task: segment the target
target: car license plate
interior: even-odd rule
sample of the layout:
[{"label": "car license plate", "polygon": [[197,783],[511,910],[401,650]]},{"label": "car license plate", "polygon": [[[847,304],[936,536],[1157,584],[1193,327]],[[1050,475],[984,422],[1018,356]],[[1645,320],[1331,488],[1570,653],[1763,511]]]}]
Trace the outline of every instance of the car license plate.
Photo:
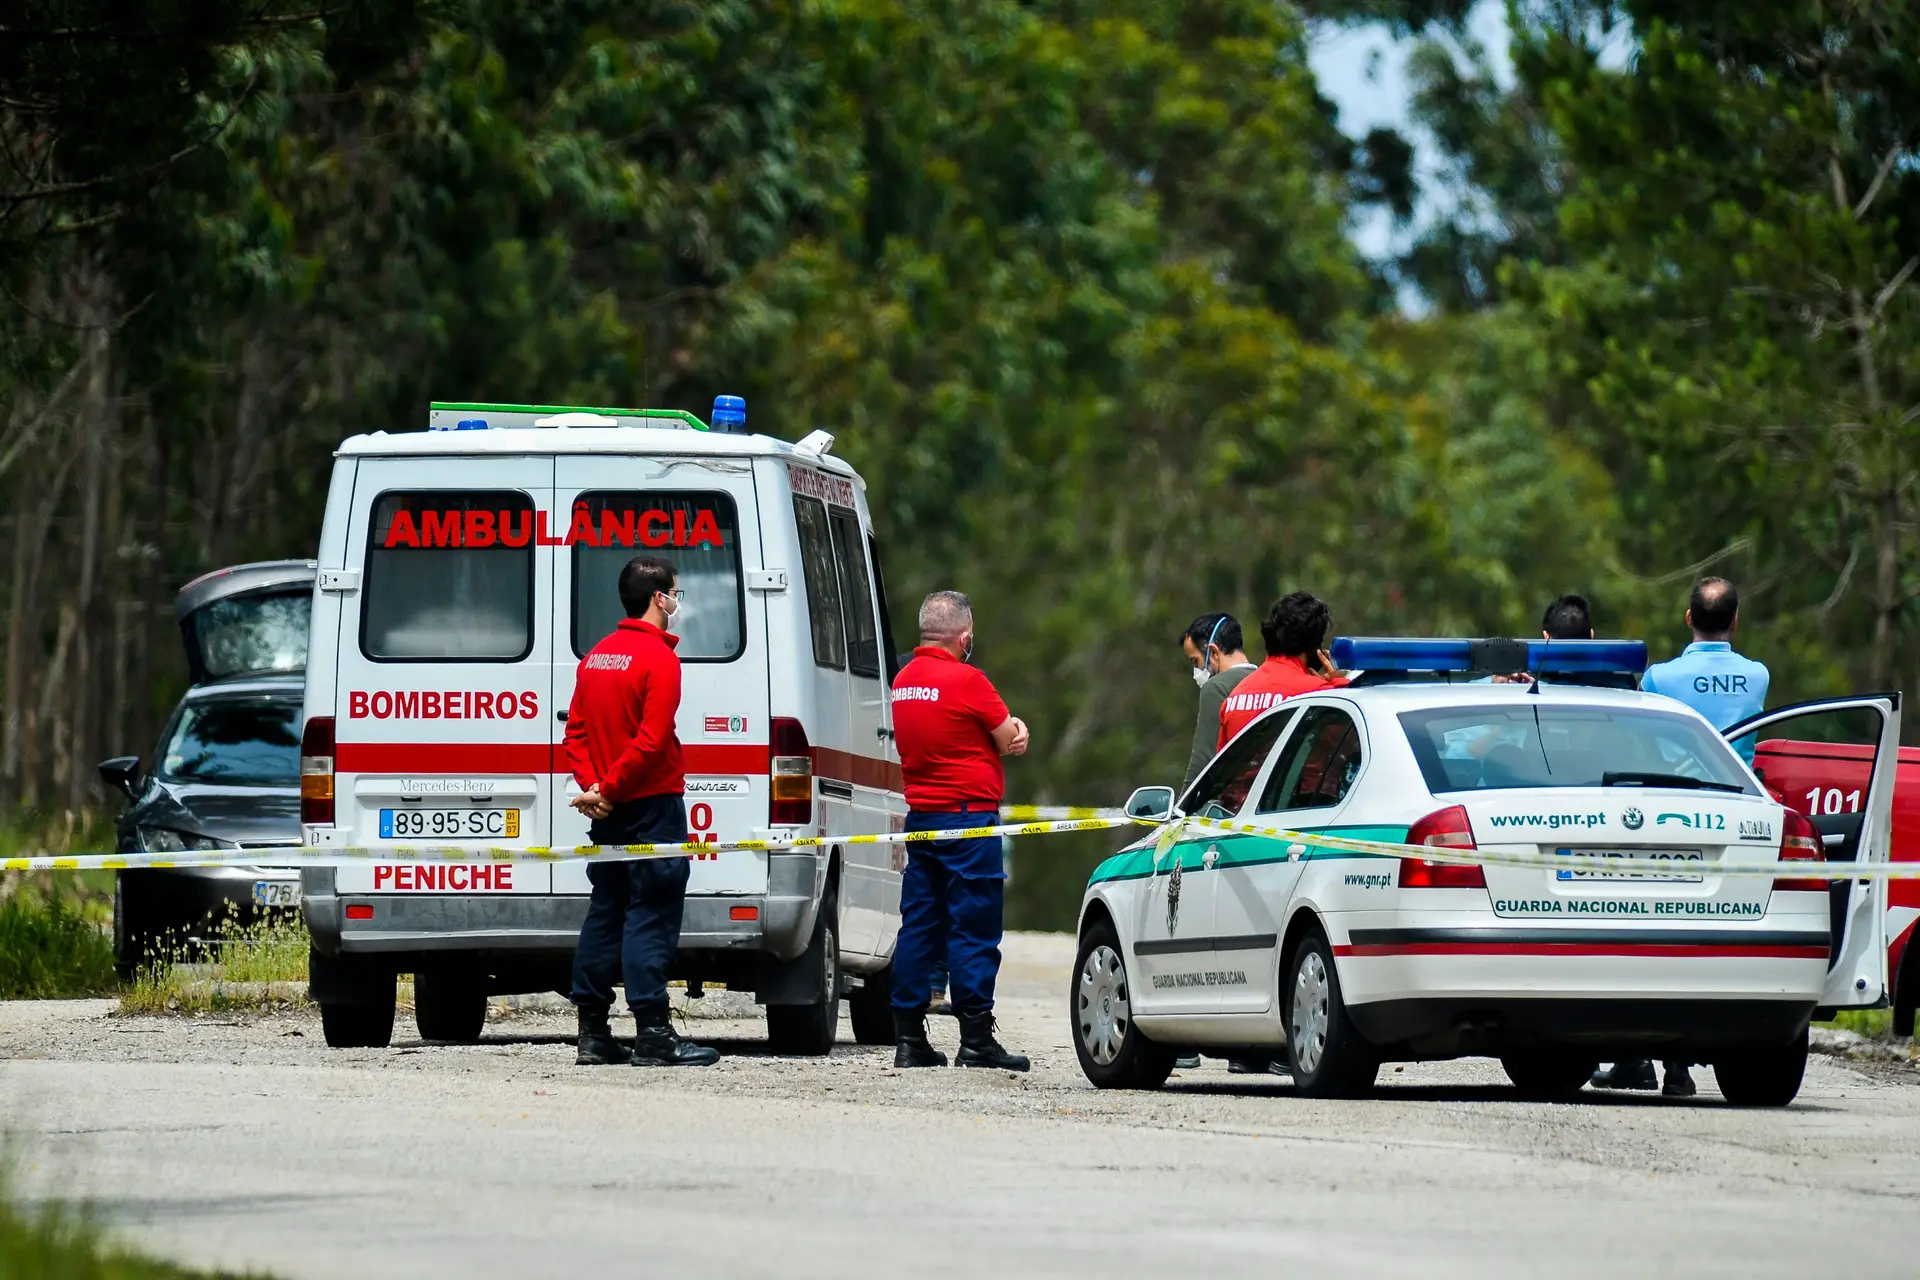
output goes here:
[{"label": "car license plate", "polygon": [[252,889],[252,899],[255,905],[264,908],[294,908],[301,905],[302,884],[296,880],[262,880],[254,882]]},{"label": "car license plate", "polygon": [[520,834],[520,809],[409,807],[380,810],[380,835],[382,839],[431,838],[464,839],[518,839]]},{"label": "car license plate", "polygon": [[1607,859],[1652,859],[1676,864],[1673,874],[1560,869],[1555,872],[1558,881],[1625,881],[1647,883],[1700,883],[1704,876],[1698,871],[1681,870],[1685,866],[1704,866],[1704,853],[1699,850],[1650,849],[1632,850],[1617,850],[1563,847],[1556,850],[1557,855]]}]

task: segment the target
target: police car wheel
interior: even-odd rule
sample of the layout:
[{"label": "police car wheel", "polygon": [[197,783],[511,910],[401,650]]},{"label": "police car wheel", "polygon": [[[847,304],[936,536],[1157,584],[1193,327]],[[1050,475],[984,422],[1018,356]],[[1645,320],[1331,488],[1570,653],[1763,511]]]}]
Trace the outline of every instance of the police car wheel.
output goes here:
[{"label": "police car wheel", "polygon": [[1808,1036],[1804,1029],[1795,1040],[1785,1045],[1750,1048],[1713,1063],[1716,1081],[1727,1102],[1742,1107],[1780,1107],[1788,1105],[1797,1095],[1803,1079],[1808,1053]]},{"label": "police car wheel", "polygon": [[818,948],[824,970],[825,1003],[802,1005],[768,1005],[767,1014],[770,1047],[777,1053],[796,1056],[825,1056],[830,1054],[837,1037],[840,993],[837,924],[837,896],[830,891],[821,904],[810,950]]},{"label": "police car wheel", "polygon": [[850,1021],[856,1043],[862,1045],[893,1045],[895,1040],[891,1001],[892,974],[890,966],[877,972],[863,975],[863,986],[847,994],[847,1002]]},{"label": "police car wheel", "polygon": [[416,1028],[422,1040],[456,1043],[476,1043],[484,1030],[487,1001],[485,989],[468,974],[450,970],[428,970],[415,975],[414,991]]},{"label": "police car wheel", "polygon": [[386,1048],[391,1042],[395,1013],[394,1003],[382,1004],[322,1004],[321,1009],[324,1039],[329,1048]]},{"label": "police car wheel", "polygon": [[1345,1008],[1331,946],[1317,929],[1304,936],[1288,968],[1281,994],[1296,1092],[1309,1097],[1344,1098],[1363,1096],[1373,1088],[1379,1067],[1378,1051],[1359,1034]]},{"label": "police car wheel", "polygon": [[1079,946],[1069,1012],[1076,1054],[1086,1078],[1098,1088],[1156,1089],[1162,1087],[1173,1069],[1178,1050],[1150,1041],[1132,1019],[1130,981],[1117,935],[1109,921],[1101,920],[1086,931]]},{"label": "police car wheel", "polygon": [[1500,1060],[1506,1073],[1518,1092],[1524,1097],[1536,1100],[1570,1098],[1584,1087],[1598,1067],[1598,1060],[1580,1057],[1576,1054],[1558,1054],[1547,1051],[1503,1056]]}]

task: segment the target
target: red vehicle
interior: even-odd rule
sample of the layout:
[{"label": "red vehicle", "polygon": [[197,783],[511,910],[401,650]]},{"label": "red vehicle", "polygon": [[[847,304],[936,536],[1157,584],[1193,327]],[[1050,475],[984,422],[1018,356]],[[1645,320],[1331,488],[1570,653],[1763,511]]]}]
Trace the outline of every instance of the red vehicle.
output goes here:
[{"label": "red vehicle", "polygon": [[[1898,747],[1899,695],[1869,695],[1838,711],[1831,702],[1796,718],[1791,707],[1769,711],[1727,731],[1729,737],[1754,739],[1753,767],[1776,800],[1807,816],[1822,833],[1828,861],[1920,862],[1920,747]],[[1827,1001],[1830,1007],[1892,1007],[1895,1034],[1912,1034],[1920,991],[1920,948],[1912,945],[1920,915],[1920,879],[1838,880],[1831,883],[1833,952]],[[1791,736],[1771,736],[1785,727]]]}]

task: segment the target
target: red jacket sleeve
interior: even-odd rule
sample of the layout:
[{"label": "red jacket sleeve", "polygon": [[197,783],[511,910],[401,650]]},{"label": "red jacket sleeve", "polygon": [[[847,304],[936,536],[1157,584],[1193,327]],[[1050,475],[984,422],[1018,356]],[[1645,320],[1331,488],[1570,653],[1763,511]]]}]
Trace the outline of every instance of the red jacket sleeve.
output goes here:
[{"label": "red jacket sleeve", "polygon": [[637,678],[626,692],[627,699],[639,702],[638,727],[632,740],[608,768],[601,782],[601,796],[616,803],[635,798],[630,792],[636,777],[644,772],[648,762],[662,753],[674,735],[676,717],[681,695],[681,668],[678,658],[668,652],[663,659],[651,656],[647,662],[635,664]]},{"label": "red jacket sleeve", "polygon": [[563,759],[582,791],[592,790],[597,782],[587,744],[586,720],[581,692],[583,671],[577,671],[575,685],[568,713],[563,743]]},{"label": "red jacket sleeve", "polygon": [[976,679],[970,708],[983,727],[989,734],[1006,722],[1010,715],[1010,711],[988,677],[976,671]]}]

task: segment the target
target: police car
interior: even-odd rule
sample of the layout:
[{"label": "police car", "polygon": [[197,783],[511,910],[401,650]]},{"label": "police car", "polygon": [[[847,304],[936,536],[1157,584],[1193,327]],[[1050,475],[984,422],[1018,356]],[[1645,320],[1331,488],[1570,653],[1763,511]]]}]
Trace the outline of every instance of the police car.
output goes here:
[{"label": "police car", "polygon": [[[678,722],[694,840],[882,833],[904,823],[905,805],[887,695],[894,646],[863,481],[821,430],[796,443],[747,432],[742,401],[721,396],[708,423],[684,411],[436,402],[419,430],[356,435],[338,447],[320,538],[302,748],[302,834],[307,845],[572,846],[587,843],[587,820],[568,803],[580,791],[560,752],[578,661],[620,621],[617,573],[635,554],[660,553],[676,563],[683,600],[674,622],[684,681]],[[569,988],[571,960],[590,890],[584,861],[376,862],[305,870],[301,903],[313,940],[311,986],[330,1046],[384,1046],[393,1034],[396,974],[414,974],[415,1019],[423,1039],[471,1041],[481,1035],[489,995]],[[887,845],[831,845],[822,850],[717,851],[694,858],[674,976],[696,993],[709,983],[751,992],[767,1007],[770,1038],[781,1052],[823,1054],[833,1046],[843,996],[861,1043],[891,1042],[888,969],[899,922],[900,875]]]},{"label": "police car", "polygon": [[[1184,794],[1144,787],[1128,801],[1131,816],[1160,823],[1186,816],[1255,823],[1302,834],[1297,840],[1176,825],[1144,836],[1097,867],[1084,894],[1070,1010],[1075,1047],[1086,1077],[1098,1087],[1158,1088],[1181,1052],[1281,1057],[1306,1096],[1352,1096],[1370,1089],[1382,1061],[1495,1055],[1524,1094],[1553,1098],[1578,1091],[1600,1061],[1649,1056],[1713,1064],[1722,1093],[1735,1104],[1784,1105],[1798,1093],[1815,1009],[1875,1005],[1885,991],[1884,906],[1822,880],[1716,875],[1728,863],[1818,859],[1841,842],[1856,860],[1886,860],[1900,697],[1867,695],[1769,711],[1727,731],[1735,739],[1813,737],[1837,715],[1871,721],[1877,760],[1850,828],[1829,830],[1771,796],[1729,740],[1686,706],[1661,696],[1574,682],[1646,666],[1640,643],[1492,641],[1517,657],[1493,662],[1475,641],[1340,640],[1335,661],[1363,673],[1352,686],[1291,699],[1243,729]],[[1466,849],[1662,859],[1671,867],[1659,874],[1453,864],[1344,849],[1315,835]],[[1535,683],[1488,683],[1484,673],[1520,668],[1539,674]]]}]

